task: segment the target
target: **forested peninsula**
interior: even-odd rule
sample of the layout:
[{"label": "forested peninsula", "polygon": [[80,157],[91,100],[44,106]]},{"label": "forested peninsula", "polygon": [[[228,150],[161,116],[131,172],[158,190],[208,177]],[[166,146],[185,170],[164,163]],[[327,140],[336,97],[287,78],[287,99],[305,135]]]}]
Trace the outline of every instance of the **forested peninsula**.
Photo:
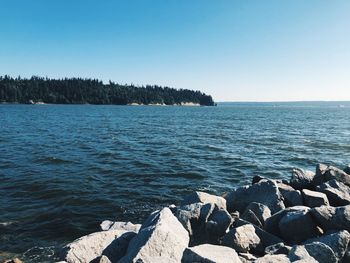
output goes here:
[{"label": "forested peninsula", "polygon": [[198,91],[183,89],[177,89],[153,85],[139,86],[124,84],[119,84],[111,81],[104,83],[100,80],[96,79],[80,78],[75,78],[53,79],[34,76],[30,78],[23,78],[19,77],[15,78],[6,75],[0,77],[0,103],[15,103],[34,104],[39,103],[62,104],[104,104],[127,105],[191,105],[214,106],[215,104],[211,96]]}]

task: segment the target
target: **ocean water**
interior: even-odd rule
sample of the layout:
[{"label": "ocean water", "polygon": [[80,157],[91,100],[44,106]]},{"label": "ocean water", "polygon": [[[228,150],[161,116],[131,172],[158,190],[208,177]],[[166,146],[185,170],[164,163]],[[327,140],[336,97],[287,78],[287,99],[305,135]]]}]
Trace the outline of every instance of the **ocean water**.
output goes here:
[{"label": "ocean water", "polygon": [[28,262],[54,262],[60,246],[81,236],[98,230],[100,222],[104,219],[140,222],[153,210],[165,205],[177,204],[183,196],[195,189],[220,194],[240,185],[249,184],[254,174],[274,178],[289,178],[293,168],[297,167],[314,170],[317,163],[322,162],[342,167],[350,162],[350,102],[336,102],[332,103],[223,103],[216,107],[109,106],[79,105],[0,105],[0,260],[17,254]]}]

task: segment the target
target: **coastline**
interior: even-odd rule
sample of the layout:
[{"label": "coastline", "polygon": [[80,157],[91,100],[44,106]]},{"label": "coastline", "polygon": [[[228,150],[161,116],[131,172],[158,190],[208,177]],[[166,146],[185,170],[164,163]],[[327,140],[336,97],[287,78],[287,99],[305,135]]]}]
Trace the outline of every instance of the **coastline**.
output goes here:
[{"label": "coastline", "polygon": [[350,165],[342,169],[318,163],[315,172],[294,168],[290,180],[276,180],[255,176],[250,185],[238,187],[222,196],[217,196],[198,191],[186,196],[178,206],[172,205],[153,212],[142,224],[134,224],[130,222],[103,221],[100,226],[102,230],[80,238],[66,245],[62,250],[60,257],[61,263],[84,262],[182,262],[186,263],[195,262],[293,262],[297,260],[304,262],[347,262],[350,258],[350,249],[348,245],[350,241]]}]

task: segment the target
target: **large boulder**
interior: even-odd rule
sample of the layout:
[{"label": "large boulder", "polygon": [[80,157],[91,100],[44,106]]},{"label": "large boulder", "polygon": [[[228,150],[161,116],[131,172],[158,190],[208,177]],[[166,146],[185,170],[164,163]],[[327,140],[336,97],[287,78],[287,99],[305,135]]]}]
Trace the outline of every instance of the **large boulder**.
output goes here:
[{"label": "large boulder", "polygon": [[224,209],[220,208],[216,208],[209,217],[207,222],[206,223],[205,227],[206,237],[207,242],[215,244],[218,243],[219,238],[223,237],[233,221],[233,219],[229,213]]},{"label": "large boulder", "polygon": [[285,206],[287,207],[298,206],[303,205],[303,199],[300,191],[295,189],[289,185],[282,183],[277,183],[279,190],[283,197]]},{"label": "large boulder", "polygon": [[299,210],[297,211],[288,211],[281,219],[278,224],[279,232],[281,237],[285,240],[291,243],[295,244],[317,236],[322,233],[313,220],[308,210]]},{"label": "large boulder", "polygon": [[141,226],[141,224],[134,224],[130,222],[124,222],[116,221],[116,222],[108,220],[105,220],[100,224],[101,230],[105,231],[112,230],[122,230],[136,232],[136,234],[139,230]]},{"label": "large boulder", "polygon": [[206,244],[187,248],[183,254],[182,263],[191,263],[195,262],[202,263],[242,263],[237,253],[234,249],[228,247]]},{"label": "large boulder", "polygon": [[313,188],[313,181],[315,176],[315,172],[305,170],[297,168],[295,169],[293,169],[292,176],[290,180],[290,185],[295,189],[302,190],[300,189],[309,188]]},{"label": "large boulder", "polygon": [[229,212],[238,211],[242,214],[246,208],[249,204],[253,202],[257,202],[268,206],[272,214],[285,208],[283,201],[283,198],[281,194],[275,181],[264,179],[250,186],[240,187],[231,192],[225,197],[227,202],[227,209]]},{"label": "large boulder", "polygon": [[189,233],[190,237],[190,245],[192,246],[205,243],[210,243],[214,244],[218,243],[219,238],[225,235],[226,231],[229,227],[233,220],[230,214],[224,209],[212,203],[202,204],[204,203],[193,203],[195,204],[185,205],[180,207],[175,211],[175,215]]},{"label": "large boulder", "polygon": [[[251,202],[246,208],[243,214],[242,213],[242,218],[246,217],[245,216],[245,214],[249,214],[253,213],[262,225],[264,225],[265,221],[270,217],[271,217],[271,211],[268,206],[265,205],[257,202]],[[248,219],[247,221],[249,221]]]},{"label": "large boulder", "polygon": [[339,232],[329,233],[324,235],[320,237],[305,241],[304,244],[308,245],[309,244],[316,242],[320,242],[326,245],[331,248],[334,253],[336,257],[339,261],[343,258],[348,248],[349,243],[350,239],[350,235],[348,231],[344,230]]},{"label": "large boulder", "polygon": [[328,198],[329,202],[331,206],[342,206],[349,205],[350,203],[350,188],[344,184],[334,179],[329,181],[328,181],[317,187],[317,190],[326,194]]},{"label": "large boulder", "polygon": [[215,204],[220,208],[226,209],[226,202],[225,198],[218,196],[213,195],[203,192],[197,191],[185,197],[183,201],[182,200],[181,205],[187,205],[195,203],[199,203],[199,202],[204,204],[209,203]]},{"label": "large boulder", "polygon": [[266,221],[264,226],[264,230],[274,235],[281,236],[279,228],[279,223],[282,218],[289,212],[294,211],[309,211],[310,209],[309,207],[303,206],[296,206],[292,207],[289,207],[274,214],[269,218]]},{"label": "large boulder", "polygon": [[295,245],[291,250],[288,255],[288,259],[289,258],[291,262],[310,263],[317,263],[317,261],[312,257],[310,255],[304,246],[299,245]]},{"label": "large boulder", "polygon": [[316,174],[314,180],[314,184],[319,185],[325,182],[335,179],[340,182],[344,183],[345,185],[350,186],[350,175],[338,168],[333,166],[327,166],[323,164],[318,164],[316,168]]},{"label": "large boulder", "polygon": [[[245,220],[239,219],[235,222],[235,228],[231,229],[224,237],[223,239],[223,243],[227,244],[227,245],[232,247],[232,242],[236,242],[236,238],[235,236],[239,235],[246,228],[239,228],[243,226],[248,226],[247,229],[248,233],[250,233],[253,237],[257,236],[260,240],[259,244],[255,246],[252,246],[249,251],[251,250],[252,253],[260,254],[261,255],[265,253],[265,251],[266,247],[279,243],[283,242],[283,240],[265,231],[259,227],[251,224]],[[253,232],[252,227],[254,228],[255,235],[251,232]],[[236,230],[234,229],[239,229],[238,233],[238,235]],[[240,251],[242,252],[240,253],[246,253],[244,252]]]},{"label": "large boulder", "polygon": [[151,214],[147,220],[145,221],[137,235],[133,238],[129,244],[126,255],[118,263],[142,262],[147,263],[156,262],[161,260],[164,262],[180,262],[184,251],[189,243],[189,236],[187,231],[172,213],[169,208],[164,208],[160,211],[157,211]]},{"label": "large boulder", "polygon": [[326,194],[320,192],[312,191],[307,189],[303,189],[302,192],[303,197],[305,205],[312,208],[313,207],[318,207],[324,205],[329,205],[329,202],[327,197]]},{"label": "large boulder", "polygon": [[345,230],[350,231],[350,205],[346,205],[348,206],[334,207],[328,206],[324,206],[313,208],[312,208],[310,212],[315,220],[323,230],[327,231],[330,230]]},{"label": "large boulder", "polygon": [[[133,236],[137,234],[123,230],[112,230],[110,231],[105,231],[93,233],[82,237],[72,242],[64,247],[61,253],[60,258],[68,263],[73,263],[90,262],[97,259],[102,256],[105,252],[112,250],[116,251],[110,256],[112,260],[116,262],[119,259],[125,254],[128,244],[128,243]],[[120,244],[124,244],[121,248]],[[120,238],[118,242],[117,240]]]},{"label": "large boulder", "polygon": [[260,238],[258,236],[255,232],[255,229],[253,225],[247,224],[249,225],[244,225],[230,230],[224,237],[222,241],[222,245],[230,247],[234,249],[238,252],[245,253],[249,252],[255,248],[257,248],[261,242]]},{"label": "large boulder", "polygon": [[308,244],[304,245],[304,247],[310,256],[316,260],[320,263],[336,263],[339,261],[338,260],[332,249],[327,245],[323,243],[319,242],[313,242]]}]

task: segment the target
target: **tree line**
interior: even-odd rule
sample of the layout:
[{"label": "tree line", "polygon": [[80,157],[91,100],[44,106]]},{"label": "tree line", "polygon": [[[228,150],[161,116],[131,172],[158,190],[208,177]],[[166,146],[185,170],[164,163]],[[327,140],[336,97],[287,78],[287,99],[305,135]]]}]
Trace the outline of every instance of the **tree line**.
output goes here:
[{"label": "tree line", "polygon": [[214,104],[212,97],[201,92],[185,89],[177,89],[155,85],[137,86],[124,84],[124,85],[110,81],[106,85],[100,80],[96,79],[82,78],[73,78],[53,79],[34,76],[30,78],[23,78],[19,77],[15,78],[6,75],[0,77],[0,102],[15,103],[23,103],[38,102],[58,104],[108,104],[125,105],[134,103],[147,105],[152,104],[179,105],[185,103],[194,103],[207,106],[213,106]]}]

